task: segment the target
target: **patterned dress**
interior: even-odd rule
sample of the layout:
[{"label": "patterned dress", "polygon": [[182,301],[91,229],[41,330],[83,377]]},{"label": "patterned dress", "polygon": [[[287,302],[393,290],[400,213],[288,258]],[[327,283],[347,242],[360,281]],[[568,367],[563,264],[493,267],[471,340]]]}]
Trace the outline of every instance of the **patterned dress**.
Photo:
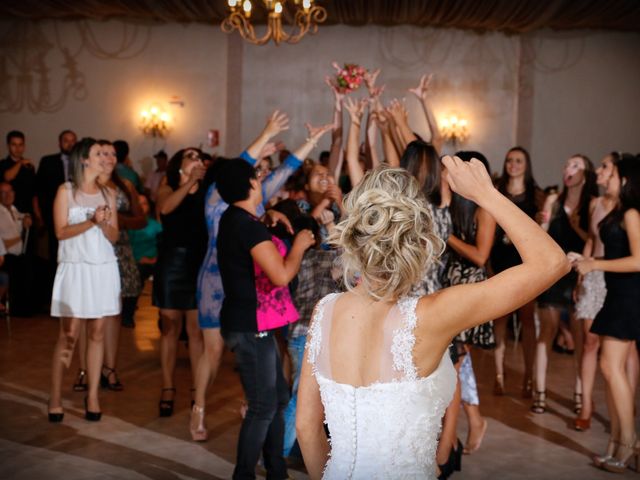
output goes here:
[{"label": "patterned dress", "polygon": [[[142,288],[140,276],[133,253],[127,230],[121,228],[119,232],[119,236],[114,248],[118,263],[121,281],[121,297],[137,297],[140,295]],[[116,205],[119,214],[131,214],[131,204],[126,194],[119,188],[117,188]]]}]

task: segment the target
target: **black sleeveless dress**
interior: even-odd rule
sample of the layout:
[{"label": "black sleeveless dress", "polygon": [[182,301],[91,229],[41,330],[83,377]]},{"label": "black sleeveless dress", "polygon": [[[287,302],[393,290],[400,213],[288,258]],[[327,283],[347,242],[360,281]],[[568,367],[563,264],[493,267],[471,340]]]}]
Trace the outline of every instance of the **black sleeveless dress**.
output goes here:
[{"label": "black sleeveless dress", "polygon": [[[599,335],[612,337],[622,340],[640,340],[640,272],[624,273],[605,272],[605,280],[607,292],[603,307],[597,315],[592,325],[591,332]],[[626,257],[631,255],[628,237],[626,232],[622,227],[620,218],[609,221],[605,220],[600,229],[600,235],[605,248],[604,259],[609,260]]]},{"label": "black sleeveless dress", "polygon": [[207,190],[201,186],[195,193],[187,195],[180,205],[168,215],[161,215],[163,230],[162,237],[159,245],[158,258],[154,272],[153,293],[153,305],[165,309],[190,310],[197,309],[196,295],[198,273],[206,252],[208,237],[205,221],[204,210],[204,194]]},{"label": "black sleeveless dress", "polygon": [[[573,252],[582,253],[585,242],[572,227],[569,218],[562,205],[557,205],[554,214],[549,226],[548,233],[558,244],[562,248],[565,253]],[[543,307],[570,308],[573,304],[573,290],[576,284],[578,276],[574,270],[572,270],[538,297],[538,304]],[[581,219],[585,219],[588,222],[588,212],[581,215]],[[585,230],[588,230],[588,223],[580,226]]]}]

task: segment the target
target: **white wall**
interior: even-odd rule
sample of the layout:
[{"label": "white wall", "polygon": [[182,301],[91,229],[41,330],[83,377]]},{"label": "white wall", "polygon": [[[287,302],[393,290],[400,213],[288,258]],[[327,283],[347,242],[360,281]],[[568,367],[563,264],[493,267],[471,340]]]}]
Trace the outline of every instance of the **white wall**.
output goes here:
[{"label": "white wall", "polygon": [[[56,98],[62,93],[62,79],[65,71],[61,66],[64,60],[61,46],[76,54],[77,69],[85,76],[87,95],[83,100],[68,98],[62,108],[52,113],[32,113],[26,108],[16,114],[0,113],[0,130],[3,136],[10,129],[23,130],[27,136],[27,156],[37,163],[42,155],[57,152],[57,135],[63,128],[71,128],[81,136],[91,136],[114,140],[122,137],[130,143],[132,160],[144,172],[152,167],[152,154],[164,146],[170,154],[182,146],[206,144],[208,129],[226,130],[226,88],[227,36],[209,25],[191,24],[142,25],[119,21],[99,22],[47,22],[29,25],[29,37],[42,39],[38,42],[24,40],[18,43],[13,54],[30,56],[48,42],[53,47],[46,51],[45,62],[49,69],[51,96]],[[139,129],[139,112],[156,102],[173,116],[172,129],[166,140],[146,138]],[[99,58],[89,38],[90,31],[102,49],[113,53],[124,43],[131,41],[131,47],[121,53],[123,58]],[[23,31],[4,21],[0,26],[0,36],[16,36]],[[184,107],[168,104],[173,95],[184,102]],[[15,82],[10,82],[12,97],[16,95]],[[14,76],[17,69],[11,65]],[[220,148],[224,149],[224,136]],[[81,33],[86,32],[84,42]],[[56,42],[56,31],[60,41]]]},{"label": "white wall", "polygon": [[640,153],[640,35],[605,32],[582,32],[562,33],[538,32],[531,41],[535,54],[533,60],[533,130],[531,151],[535,164],[535,172],[540,185],[557,184],[561,182],[561,166],[568,157],[575,153],[584,153],[597,164],[604,155],[613,150]]},{"label": "white wall", "polygon": [[[316,36],[307,36],[298,45],[262,46],[245,45],[243,63],[242,139],[246,144],[261,127],[268,113],[275,108],[281,108],[291,115],[292,129],[283,136],[287,145],[296,146],[307,136],[302,124],[308,121],[317,124],[331,121],[333,96],[324,82],[325,74],[333,75],[332,60],[341,63],[357,63],[369,69],[382,68],[378,83],[387,85],[382,101],[406,97],[411,123],[417,132],[427,138],[426,123],[418,102],[406,89],[416,86],[422,73],[434,73],[433,104],[438,117],[457,111],[469,120],[471,136],[463,148],[480,150],[497,166],[505,151],[514,141],[518,38],[495,33],[482,35],[455,30],[420,29],[413,27],[388,28],[374,26],[360,27],[333,26],[321,28]],[[319,148],[328,149],[328,136]],[[363,94],[358,91],[350,94],[357,97]]]},{"label": "white wall", "polygon": [[[418,103],[405,90],[415,85],[422,73],[434,73],[433,104],[438,118],[455,111],[469,119],[470,139],[460,147],[485,152],[495,170],[500,168],[506,149],[519,142],[532,150],[534,169],[540,185],[558,183],[562,163],[569,154],[580,151],[597,160],[610,149],[640,152],[640,94],[640,38],[639,34],[584,31],[565,33],[542,31],[523,36],[405,27],[362,27],[326,26],[296,45],[258,47],[222,33],[216,25],[140,24],[113,20],[108,22],[38,22],[25,31],[18,23],[0,22],[0,57],[13,77],[19,74],[18,65],[26,62],[34,87],[40,80],[34,69],[39,54],[43,57],[49,80],[45,82],[54,101],[61,95],[65,72],[62,48],[67,47],[87,85],[86,98],[69,97],[55,113],[31,112],[26,106],[14,113],[0,113],[0,135],[15,127],[27,133],[28,155],[36,162],[42,155],[56,151],[56,135],[64,128],[71,128],[82,134],[130,141],[134,163],[145,172],[151,167],[151,155],[163,146],[171,153],[182,146],[206,144],[208,129],[220,129],[221,145],[215,151],[233,156],[259,132],[269,111],[280,107],[291,116],[291,129],[281,137],[289,147],[294,148],[305,139],[304,122],[321,123],[331,121],[332,96],[322,79],[333,72],[330,62],[356,62],[368,68],[383,68],[378,82],[388,85],[383,100],[406,97],[412,124],[417,132],[426,136],[425,125]],[[166,142],[144,137],[138,128],[139,112],[154,101],[163,104],[176,119]],[[0,111],[7,107],[7,87],[11,98],[16,99],[15,78],[5,82],[0,68]],[[184,101],[184,107],[167,104],[173,95]],[[312,156],[329,146],[328,136]],[[128,45],[117,59],[114,54],[123,43]]]}]

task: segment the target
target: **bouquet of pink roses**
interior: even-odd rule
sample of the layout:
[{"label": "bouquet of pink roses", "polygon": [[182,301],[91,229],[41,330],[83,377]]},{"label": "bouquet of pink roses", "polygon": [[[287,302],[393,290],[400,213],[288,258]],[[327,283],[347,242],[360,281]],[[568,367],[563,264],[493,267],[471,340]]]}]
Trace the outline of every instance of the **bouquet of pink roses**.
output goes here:
[{"label": "bouquet of pink roses", "polygon": [[335,82],[336,89],[341,93],[346,94],[358,89],[364,81],[365,75],[368,71],[366,69],[356,64],[345,64],[342,68],[335,62],[333,62],[333,66],[337,71]]}]

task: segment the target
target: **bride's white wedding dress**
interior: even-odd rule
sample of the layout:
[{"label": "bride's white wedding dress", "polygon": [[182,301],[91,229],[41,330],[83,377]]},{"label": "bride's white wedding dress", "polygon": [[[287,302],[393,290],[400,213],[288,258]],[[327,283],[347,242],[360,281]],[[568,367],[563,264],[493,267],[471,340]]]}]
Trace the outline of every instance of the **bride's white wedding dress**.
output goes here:
[{"label": "bride's white wedding dress", "polygon": [[379,378],[370,385],[357,387],[332,380],[330,361],[330,339],[334,305],[341,294],[331,294],[319,302],[311,327],[308,357],[319,386],[327,424],[331,435],[331,456],[325,468],[323,479],[415,479],[436,478],[436,465],[435,454],[443,415],[452,398],[456,383],[456,375],[448,353],[444,354],[437,369],[427,377],[418,377],[412,354],[415,341],[414,331],[416,324],[416,297],[405,297],[392,307],[385,320],[384,344],[379,355],[380,369]]}]

